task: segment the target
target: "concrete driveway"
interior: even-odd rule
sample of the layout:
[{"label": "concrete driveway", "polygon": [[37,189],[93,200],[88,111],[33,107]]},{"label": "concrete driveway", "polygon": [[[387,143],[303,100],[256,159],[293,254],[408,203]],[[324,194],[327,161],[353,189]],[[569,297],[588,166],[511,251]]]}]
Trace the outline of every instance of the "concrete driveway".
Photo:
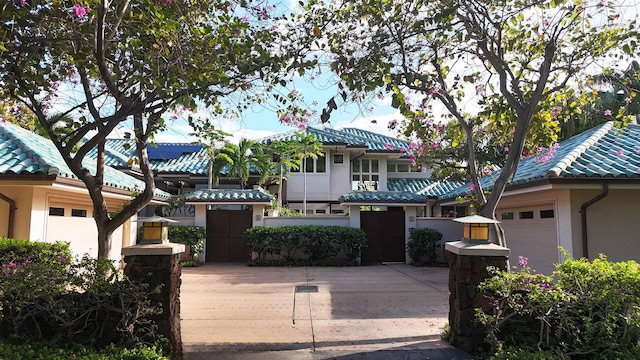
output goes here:
[{"label": "concrete driveway", "polygon": [[469,359],[468,354],[454,349],[440,339],[448,314],[448,268],[418,268],[403,264],[351,267],[249,267],[237,264],[207,264],[198,268],[183,268],[181,298],[181,325],[185,359],[270,359],[379,358],[390,358],[395,351],[402,358],[439,359]]}]

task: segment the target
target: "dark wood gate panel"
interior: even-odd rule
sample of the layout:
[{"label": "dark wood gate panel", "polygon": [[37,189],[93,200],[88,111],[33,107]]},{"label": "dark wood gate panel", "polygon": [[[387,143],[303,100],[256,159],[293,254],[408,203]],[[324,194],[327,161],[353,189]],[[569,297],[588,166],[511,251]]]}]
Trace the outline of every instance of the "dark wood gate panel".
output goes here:
[{"label": "dark wood gate panel", "polygon": [[362,255],[362,263],[368,263],[391,262],[405,262],[405,226],[404,211],[366,211],[360,213],[361,228],[365,231],[368,241],[368,247],[363,250]]},{"label": "dark wood gate panel", "polygon": [[206,261],[231,262],[246,262],[250,260],[250,249],[247,243],[247,239],[245,234],[245,230],[252,227],[252,211],[244,210],[207,210],[207,216],[206,239]]}]

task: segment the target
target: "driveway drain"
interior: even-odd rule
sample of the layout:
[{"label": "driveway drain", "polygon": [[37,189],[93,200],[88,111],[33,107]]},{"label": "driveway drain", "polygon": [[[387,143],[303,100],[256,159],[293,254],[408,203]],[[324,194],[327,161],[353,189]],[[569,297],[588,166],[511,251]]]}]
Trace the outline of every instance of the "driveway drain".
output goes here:
[{"label": "driveway drain", "polygon": [[312,285],[297,285],[299,286],[295,286],[295,292],[298,293],[317,293],[318,291],[318,286]]}]

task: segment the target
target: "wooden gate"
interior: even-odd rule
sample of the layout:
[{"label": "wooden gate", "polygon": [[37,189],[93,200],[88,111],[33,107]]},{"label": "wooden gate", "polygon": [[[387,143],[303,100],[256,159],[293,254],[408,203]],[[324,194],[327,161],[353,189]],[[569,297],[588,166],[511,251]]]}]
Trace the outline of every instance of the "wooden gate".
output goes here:
[{"label": "wooden gate", "polygon": [[362,251],[362,263],[399,262],[405,262],[405,222],[403,210],[393,210],[391,211],[364,211],[360,213],[361,228],[365,231],[368,241],[368,246]]},{"label": "wooden gate", "polygon": [[206,261],[229,262],[246,262],[250,260],[250,249],[247,243],[247,239],[245,234],[245,230],[252,227],[252,211],[246,210],[208,210],[207,215],[206,238]]}]

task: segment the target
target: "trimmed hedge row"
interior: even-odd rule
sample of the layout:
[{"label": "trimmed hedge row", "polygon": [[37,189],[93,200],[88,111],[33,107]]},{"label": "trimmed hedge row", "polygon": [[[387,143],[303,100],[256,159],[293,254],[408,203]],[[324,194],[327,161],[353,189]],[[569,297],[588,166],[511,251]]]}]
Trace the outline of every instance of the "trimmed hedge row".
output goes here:
[{"label": "trimmed hedge row", "polygon": [[355,264],[363,248],[367,246],[366,235],[362,229],[338,226],[301,225],[297,226],[265,227],[250,228],[246,231],[249,247],[259,255],[258,260],[262,261],[266,259],[267,255],[280,256],[286,263],[299,265],[304,263],[309,264],[325,263],[329,261],[338,261],[340,256],[344,256],[344,263],[349,264]]}]

